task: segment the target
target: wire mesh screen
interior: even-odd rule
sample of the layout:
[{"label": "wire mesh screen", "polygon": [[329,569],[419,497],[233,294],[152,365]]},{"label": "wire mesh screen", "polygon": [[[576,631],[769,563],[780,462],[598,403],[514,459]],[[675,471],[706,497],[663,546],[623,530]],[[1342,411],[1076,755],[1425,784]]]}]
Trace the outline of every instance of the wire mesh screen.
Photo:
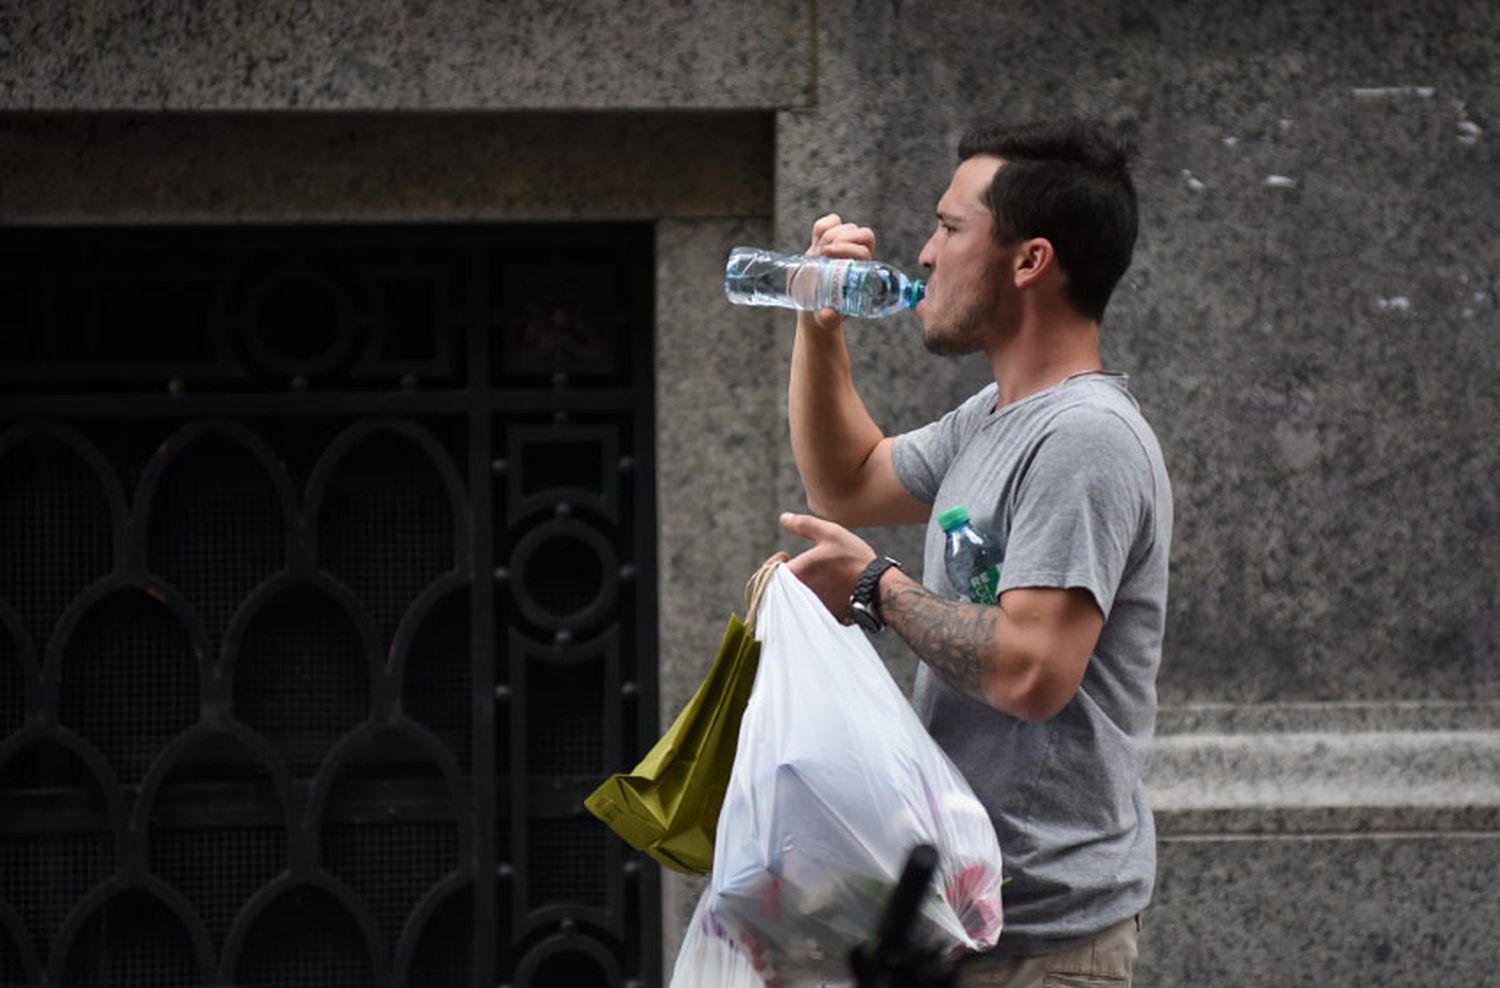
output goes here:
[{"label": "wire mesh screen", "polygon": [[233,983],[251,988],[315,988],[326,985],[371,984],[376,979],[367,932],[350,912],[349,904],[321,888],[303,886],[288,890],[257,915],[234,965]]},{"label": "wire mesh screen", "polygon": [[471,671],[469,657],[472,647],[470,602],[467,593],[454,592],[427,612],[414,636],[403,671],[402,696],[403,710],[408,716],[438,737],[453,755],[461,772],[468,773],[472,765]]},{"label": "wire mesh screen", "polygon": [[65,983],[73,988],[154,988],[161,985],[184,985],[205,980],[208,973],[200,968],[194,945],[179,921],[157,898],[137,892],[127,892],[106,902],[86,921],[68,955]]},{"label": "wire mesh screen", "polygon": [[113,525],[106,493],[97,474],[68,441],[69,435],[51,429],[0,436],[4,469],[0,471],[0,541],[7,549],[0,553],[0,596],[21,619],[24,630],[37,650],[48,641],[66,606],[113,567]]},{"label": "wire mesh screen", "polygon": [[281,569],[285,559],[286,509],[279,504],[267,465],[259,461],[240,441],[216,433],[191,444],[169,467],[156,490],[148,526],[147,569],[175,588],[202,622],[210,645],[218,645],[236,612],[254,589]]},{"label": "wire mesh screen", "polygon": [[151,871],[185,898],[203,925],[215,950],[222,949],[236,920],[252,897],[285,870],[288,859],[286,826],[188,827],[161,828],[153,837],[150,859]]},{"label": "wire mesh screen", "polygon": [[23,727],[26,715],[28,684],[27,667],[23,665],[22,652],[14,634],[6,629],[0,627],[0,732],[7,736]]},{"label": "wire mesh screen", "polygon": [[473,895],[466,889],[458,893],[451,894],[427,916],[421,926],[414,931],[418,938],[410,955],[410,965],[406,980],[412,985],[467,985],[473,983]]},{"label": "wire mesh screen", "polygon": [[660,980],[658,877],[581,808],[582,797],[605,775],[637,760],[655,734],[654,546],[651,231],[639,225],[543,227],[57,229],[0,231],[0,295],[8,323],[0,337],[0,836],[0,985],[301,986],[643,984]]},{"label": "wire mesh screen", "polygon": [[144,778],[151,762],[171,739],[197,722],[199,710],[198,668],[202,652],[194,647],[179,618],[154,595],[134,589],[124,589],[95,602],[69,634],[58,672],[56,712],[60,723],[86,740],[122,782],[137,783]]},{"label": "wire mesh screen", "polygon": [[336,591],[321,585],[294,585],[264,598],[245,624],[233,670],[233,708],[238,719],[276,747],[294,777],[310,779],[338,741],[370,715],[372,683],[370,646],[356,623],[357,617],[336,597]]}]

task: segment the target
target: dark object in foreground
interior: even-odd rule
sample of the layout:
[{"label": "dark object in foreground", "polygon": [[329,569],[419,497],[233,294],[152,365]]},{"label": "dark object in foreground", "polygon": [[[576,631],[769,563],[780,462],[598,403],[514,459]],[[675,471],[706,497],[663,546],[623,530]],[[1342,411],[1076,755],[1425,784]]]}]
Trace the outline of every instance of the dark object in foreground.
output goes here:
[{"label": "dark object in foreground", "polygon": [[956,982],[956,970],[945,962],[937,949],[914,943],[911,935],[921,904],[938,864],[938,853],[932,845],[920,844],[911,849],[902,873],[883,913],[876,942],[855,947],[850,953],[850,966],[858,988],[951,988]]}]

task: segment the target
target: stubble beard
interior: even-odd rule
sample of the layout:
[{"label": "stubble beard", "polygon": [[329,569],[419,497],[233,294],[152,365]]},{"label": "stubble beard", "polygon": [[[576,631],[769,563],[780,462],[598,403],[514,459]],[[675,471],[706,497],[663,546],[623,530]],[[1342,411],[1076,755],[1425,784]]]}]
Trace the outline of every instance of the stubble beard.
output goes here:
[{"label": "stubble beard", "polygon": [[936,328],[923,332],[923,343],[928,352],[937,356],[954,357],[964,356],[978,351],[982,348],[978,338],[977,329],[972,320],[966,320],[947,328]]},{"label": "stubble beard", "polygon": [[967,306],[965,310],[943,324],[928,327],[924,327],[923,342],[925,348],[934,355],[950,357],[959,357],[982,351],[987,340],[987,331],[980,317],[982,309],[999,304],[1000,299],[986,299],[983,304]]}]

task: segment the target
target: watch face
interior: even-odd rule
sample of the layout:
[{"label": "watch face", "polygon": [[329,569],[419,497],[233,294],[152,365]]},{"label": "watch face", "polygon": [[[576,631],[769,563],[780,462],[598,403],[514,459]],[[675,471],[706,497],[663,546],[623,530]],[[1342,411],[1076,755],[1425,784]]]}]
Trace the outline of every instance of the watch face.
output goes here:
[{"label": "watch face", "polygon": [[878,632],[883,626],[879,619],[871,612],[866,604],[857,601],[850,604],[849,619],[864,630],[870,633]]}]

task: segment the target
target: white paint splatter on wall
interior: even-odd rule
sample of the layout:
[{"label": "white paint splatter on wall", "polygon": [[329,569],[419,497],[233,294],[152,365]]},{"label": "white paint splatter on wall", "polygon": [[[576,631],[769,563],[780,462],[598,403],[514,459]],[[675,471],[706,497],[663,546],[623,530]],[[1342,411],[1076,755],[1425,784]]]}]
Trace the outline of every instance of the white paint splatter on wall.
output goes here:
[{"label": "white paint splatter on wall", "polygon": [[1364,99],[1376,99],[1410,97],[1425,98],[1432,98],[1436,92],[1435,87],[1425,86],[1386,86],[1382,87],[1356,87],[1351,91],[1355,98]]}]

